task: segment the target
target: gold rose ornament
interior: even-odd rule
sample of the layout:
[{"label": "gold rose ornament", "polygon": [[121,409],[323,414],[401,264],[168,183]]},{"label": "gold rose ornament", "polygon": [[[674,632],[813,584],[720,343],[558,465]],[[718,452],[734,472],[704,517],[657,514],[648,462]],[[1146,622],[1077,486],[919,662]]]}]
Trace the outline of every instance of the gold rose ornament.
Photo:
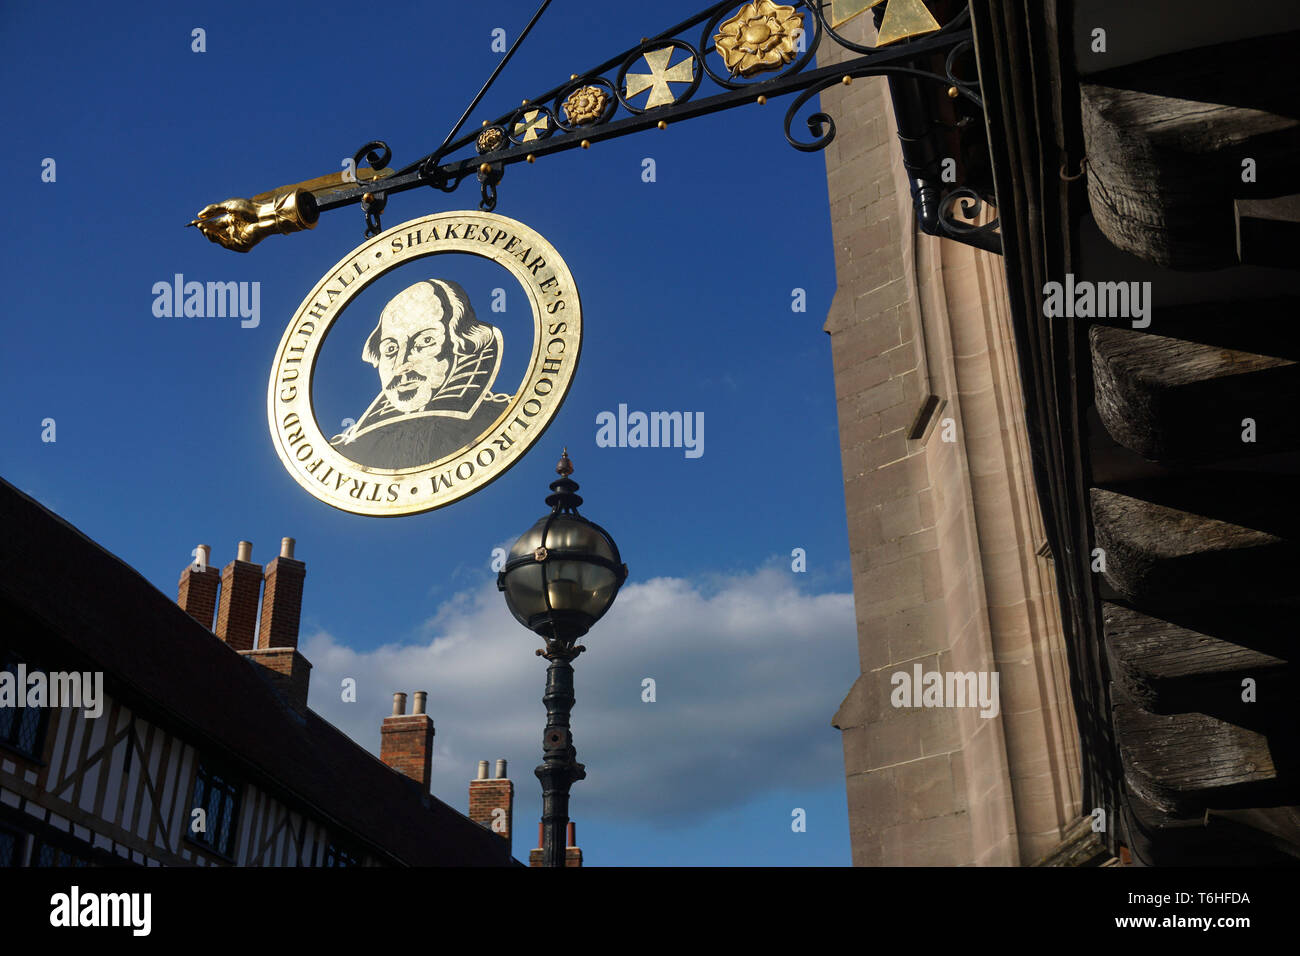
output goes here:
[{"label": "gold rose ornament", "polygon": [[757,0],[743,6],[735,16],[720,25],[719,32],[714,38],[717,51],[732,74],[748,78],[761,72],[779,70],[795,59],[798,41],[803,29],[803,19],[792,6],[776,4],[770,0]]},{"label": "gold rose ornament", "polygon": [[577,89],[567,97],[563,104],[563,109],[567,120],[571,125],[580,126],[589,125],[599,120],[605,112],[609,99],[608,94],[598,86],[588,85]]}]

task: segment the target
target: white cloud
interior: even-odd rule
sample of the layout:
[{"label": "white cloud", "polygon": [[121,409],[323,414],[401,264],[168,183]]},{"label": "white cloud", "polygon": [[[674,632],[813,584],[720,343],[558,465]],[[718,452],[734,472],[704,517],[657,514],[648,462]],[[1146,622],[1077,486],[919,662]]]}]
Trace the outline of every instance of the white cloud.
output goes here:
[{"label": "white cloud", "polygon": [[[737,808],[768,791],[823,787],[843,778],[841,736],[828,722],[857,674],[855,615],[850,593],[801,594],[788,573],[769,567],[702,586],[673,577],[626,585],[608,615],[581,641],[590,649],[574,661],[576,699],[571,722],[579,760],[587,766],[588,778],[574,785],[573,817],[669,824]],[[493,584],[445,602],[424,626],[427,642],[356,652],[341,638],[322,631],[304,641],[301,648],[313,665],[310,706],[376,754],[382,718],[391,712],[392,692],[426,690],[436,729],[432,791],[463,811],[478,759],[508,758],[516,790],[516,827],[523,834],[540,808],[540,787],[531,770],[541,761],[546,661],[532,653],[542,642],[514,621]],[[339,688],[344,677],[357,679],[358,703],[341,703]],[[645,676],[656,680],[656,703],[640,700]]]}]

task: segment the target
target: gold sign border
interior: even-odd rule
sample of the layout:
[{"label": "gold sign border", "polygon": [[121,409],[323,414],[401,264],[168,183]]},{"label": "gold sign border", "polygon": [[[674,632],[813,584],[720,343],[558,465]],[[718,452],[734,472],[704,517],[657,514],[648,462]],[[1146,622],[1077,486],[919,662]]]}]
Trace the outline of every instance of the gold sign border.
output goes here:
[{"label": "gold sign border", "polygon": [[[302,302],[280,340],[268,387],[268,420],[278,457],[296,481],[316,498],[342,511],[371,516],[396,516],[422,513],[452,504],[494,481],[520,460],[545,431],[567,395],[581,354],[582,311],[573,274],[547,239],[520,222],[492,213],[465,210],[438,213],[395,226],[355,248],[329,271]],[[371,282],[393,270],[425,258],[448,253],[472,254],[489,259],[510,270],[528,295],[534,315],[533,353],[520,388],[491,428],[454,454],[418,468],[389,470],[360,465],[339,453],[320,429],[312,409],[311,388],[319,352],[332,327],[358,293]]]}]

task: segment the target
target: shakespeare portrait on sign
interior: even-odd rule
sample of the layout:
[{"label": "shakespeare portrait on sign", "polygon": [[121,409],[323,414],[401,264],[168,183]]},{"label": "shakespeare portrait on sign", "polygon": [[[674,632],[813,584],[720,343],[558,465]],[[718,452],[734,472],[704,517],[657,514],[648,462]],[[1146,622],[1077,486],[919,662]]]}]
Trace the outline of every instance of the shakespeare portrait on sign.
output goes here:
[{"label": "shakespeare portrait on sign", "polygon": [[502,340],[500,329],[477,320],[465,290],[456,282],[432,278],[408,287],[388,302],[363,348],[362,359],[378,371],[380,393],[353,426],[331,439],[331,445],[348,458],[367,467],[397,469],[421,467],[460,450],[489,428],[507,406],[511,396],[491,392],[501,362]]}]

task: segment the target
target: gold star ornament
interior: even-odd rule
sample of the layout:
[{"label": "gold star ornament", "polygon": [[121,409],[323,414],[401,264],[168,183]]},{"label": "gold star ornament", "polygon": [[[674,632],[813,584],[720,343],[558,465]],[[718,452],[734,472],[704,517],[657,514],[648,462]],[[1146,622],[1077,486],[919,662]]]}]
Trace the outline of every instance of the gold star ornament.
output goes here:
[{"label": "gold star ornament", "polygon": [[650,74],[628,73],[625,78],[625,95],[629,98],[649,89],[650,93],[643,108],[647,110],[659,106],[672,104],[677,98],[672,92],[669,83],[691,83],[694,79],[694,56],[689,56],[669,68],[669,63],[674,47],[669,46],[658,50],[646,52],[643,57],[650,69]]},{"label": "gold star ornament", "polygon": [[779,5],[769,0],[757,0],[743,6],[734,17],[720,25],[719,32],[714,38],[716,48],[732,75],[750,77],[761,72],[780,69],[795,59],[803,21],[793,6]]},{"label": "gold star ornament", "polygon": [[[877,47],[888,45],[905,39],[938,31],[940,27],[922,0],[889,0],[876,43]],[[832,28],[837,28],[885,0],[833,0],[831,23]]]}]

